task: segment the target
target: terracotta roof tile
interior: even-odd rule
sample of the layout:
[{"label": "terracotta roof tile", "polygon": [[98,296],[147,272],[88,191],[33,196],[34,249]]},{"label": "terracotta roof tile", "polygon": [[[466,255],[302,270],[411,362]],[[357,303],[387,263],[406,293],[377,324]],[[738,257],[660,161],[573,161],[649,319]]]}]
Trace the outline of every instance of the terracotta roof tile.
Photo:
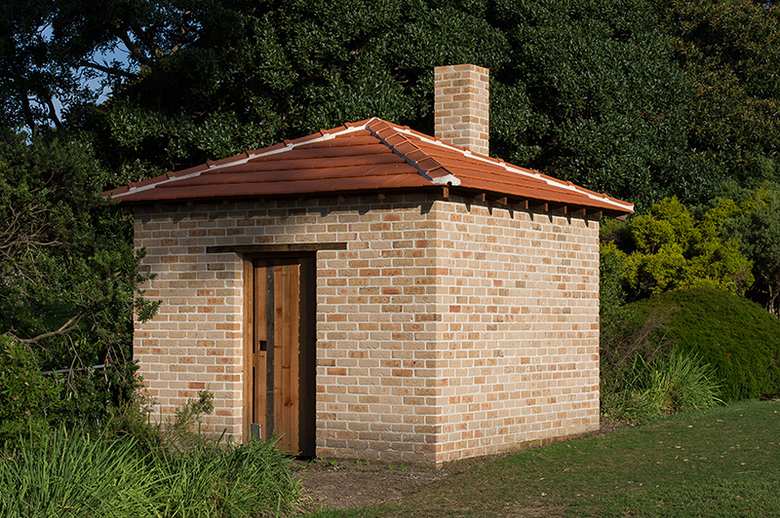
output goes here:
[{"label": "terracotta roof tile", "polygon": [[259,150],[251,150],[236,156],[207,163],[116,189],[105,194],[122,203],[146,203],[233,198],[363,194],[378,190],[439,188],[447,186],[456,191],[484,193],[493,197],[505,196],[549,202],[599,210],[616,215],[633,212],[633,205],[533,171],[509,164],[501,160],[483,156],[407,128],[374,118],[327,130]]}]

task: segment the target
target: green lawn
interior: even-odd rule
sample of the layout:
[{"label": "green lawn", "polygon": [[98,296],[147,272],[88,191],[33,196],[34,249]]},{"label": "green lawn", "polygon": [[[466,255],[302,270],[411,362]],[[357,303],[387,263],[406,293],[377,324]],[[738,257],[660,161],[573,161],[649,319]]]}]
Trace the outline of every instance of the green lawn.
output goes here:
[{"label": "green lawn", "polygon": [[477,465],[460,474],[433,484],[393,504],[343,511],[322,511],[309,517],[495,517],[544,516],[567,517],[595,516],[618,517],[636,516],[649,517],[757,517],[780,516],[780,402],[752,402],[734,404],[704,412],[684,414],[636,428],[619,430],[608,435],[564,443],[521,453],[492,462]]}]

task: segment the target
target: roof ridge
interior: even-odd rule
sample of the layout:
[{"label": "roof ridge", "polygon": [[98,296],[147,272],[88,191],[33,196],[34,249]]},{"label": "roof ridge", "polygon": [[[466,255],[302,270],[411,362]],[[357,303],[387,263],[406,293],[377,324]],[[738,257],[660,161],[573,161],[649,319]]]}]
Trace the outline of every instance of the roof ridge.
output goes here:
[{"label": "roof ridge", "polygon": [[[385,120],[374,118],[366,122],[365,126],[373,136],[417,170],[420,175],[431,183],[456,186],[461,184],[461,180],[448,171],[446,167],[441,164],[404,135],[396,130],[395,126]],[[436,170],[441,170],[444,174],[436,175]]]}]

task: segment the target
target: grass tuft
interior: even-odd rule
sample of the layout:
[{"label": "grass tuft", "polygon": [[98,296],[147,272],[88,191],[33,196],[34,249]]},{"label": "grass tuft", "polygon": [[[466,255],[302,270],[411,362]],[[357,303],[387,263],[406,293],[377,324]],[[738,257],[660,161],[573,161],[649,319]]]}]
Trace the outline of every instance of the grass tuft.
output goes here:
[{"label": "grass tuft", "polygon": [[109,441],[91,435],[71,434],[61,429],[51,434],[40,437],[33,443],[27,443],[12,449],[6,446],[0,466],[0,515],[7,518],[26,517],[30,518],[68,516],[78,517],[97,516],[108,518],[120,518],[128,516],[151,516],[150,495],[159,478],[153,469],[149,469],[143,457],[138,455],[135,441],[128,439]]},{"label": "grass tuft", "polygon": [[703,410],[722,404],[719,394],[720,387],[716,380],[713,369],[694,355],[676,352],[669,357],[657,356],[650,365],[642,356],[637,356],[632,370],[633,375],[629,380],[626,387],[617,392],[608,392],[602,396],[602,411],[606,418],[637,424],[643,423],[657,418],[682,412]]},{"label": "grass tuft", "polygon": [[61,430],[31,442],[13,447],[7,442],[0,460],[0,516],[7,518],[92,517],[111,518],[147,517],[166,518],[243,518],[251,516],[277,516],[292,513],[299,498],[299,483],[293,476],[289,459],[278,451],[274,443],[258,442],[243,445],[221,444],[203,441],[197,446],[183,450],[158,446],[147,453],[134,438],[104,435],[72,434]]}]

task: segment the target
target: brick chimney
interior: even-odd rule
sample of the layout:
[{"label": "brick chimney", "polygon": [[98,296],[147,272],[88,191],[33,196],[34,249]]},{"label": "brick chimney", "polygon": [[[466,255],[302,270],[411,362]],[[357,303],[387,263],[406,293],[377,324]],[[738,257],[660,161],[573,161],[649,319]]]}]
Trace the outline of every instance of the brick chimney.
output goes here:
[{"label": "brick chimney", "polygon": [[489,69],[469,64],[447,66],[435,67],[435,136],[450,143],[467,148],[476,153],[488,155],[489,151]]}]

